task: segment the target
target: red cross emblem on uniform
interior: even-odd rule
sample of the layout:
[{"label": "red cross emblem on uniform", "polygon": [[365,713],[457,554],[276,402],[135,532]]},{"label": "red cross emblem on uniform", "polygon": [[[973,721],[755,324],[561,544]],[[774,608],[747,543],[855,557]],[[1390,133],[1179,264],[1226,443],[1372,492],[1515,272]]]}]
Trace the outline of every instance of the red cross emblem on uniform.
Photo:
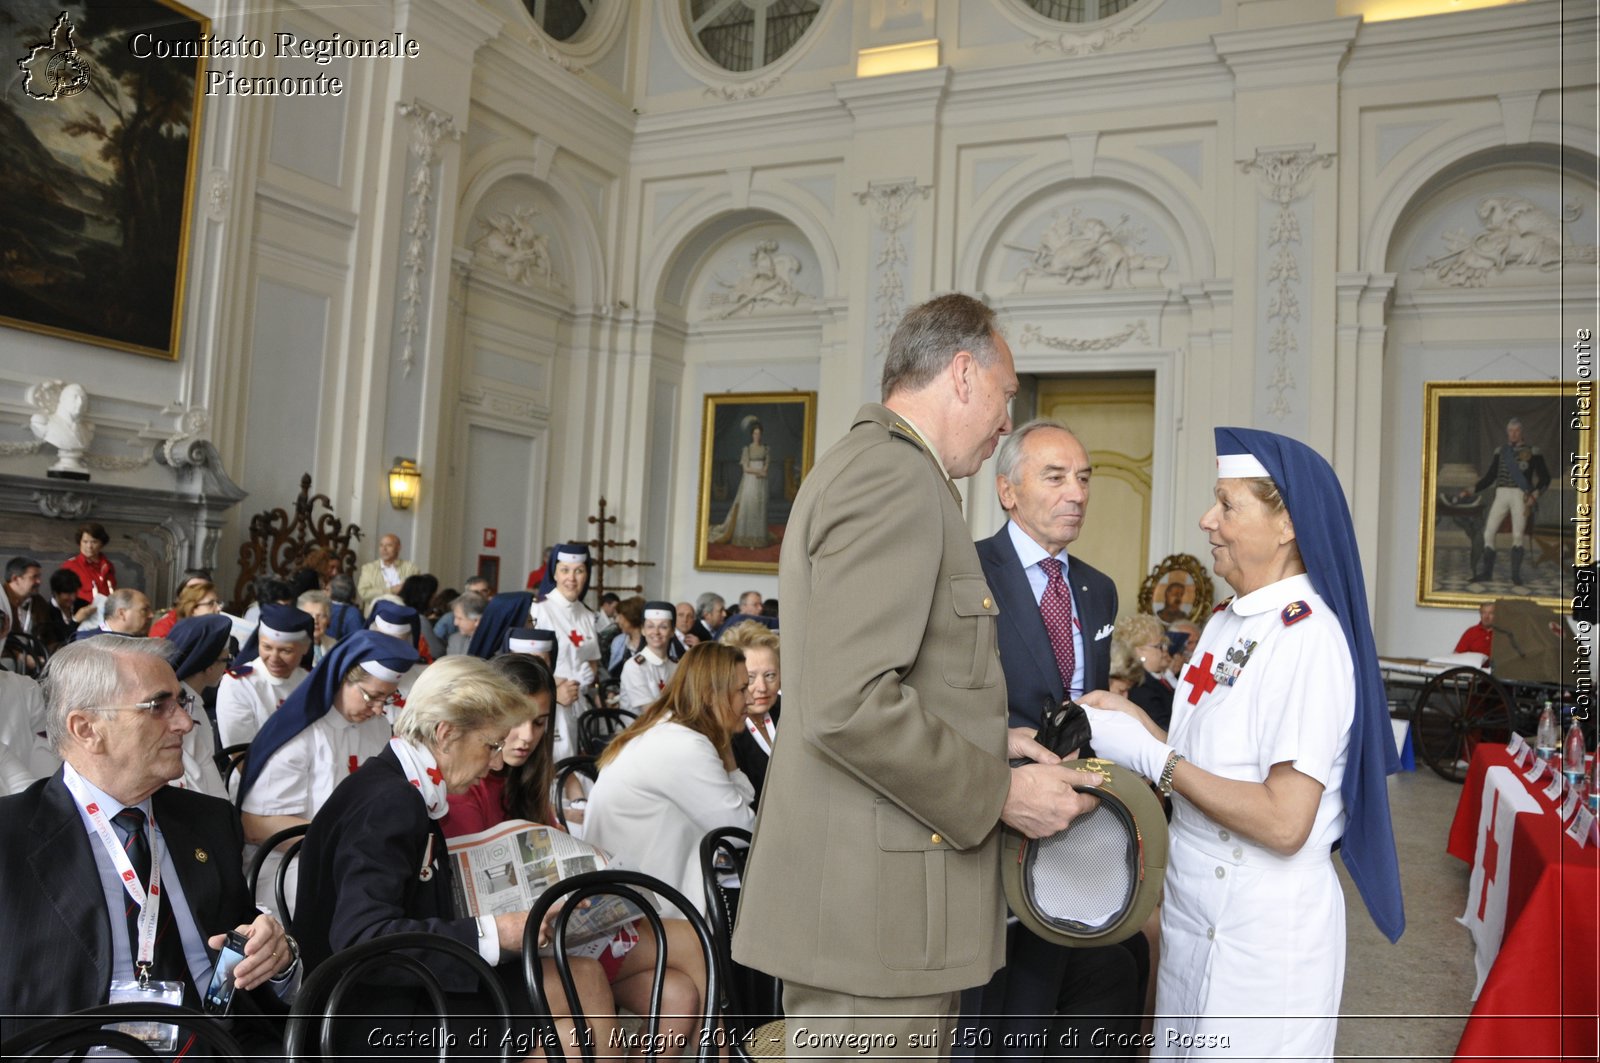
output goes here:
[{"label": "red cross emblem on uniform", "polygon": [[1215,689],[1217,682],[1212,672],[1213,664],[1213,655],[1208,651],[1197,665],[1192,663],[1185,672],[1184,679],[1191,684],[1191,691],[1188,700],[1191,705],[1197,704],[1201,697]]},{"label": "red cross emblem on uniform", "polygon": [[664,680],[658,680],[658,690],[664,690],[666,684]]},{"label": "red cross emblem on uniform", "polygon": [[584,640],[584,636],[574,629],[570,633],[568,637],[574,647],[579,647]]},{"label": "red cross emblem on uniform", "polygon": [[353,774],[357,771],[359,765],[357,756],[352,754],[348,759],[348,771]]}]

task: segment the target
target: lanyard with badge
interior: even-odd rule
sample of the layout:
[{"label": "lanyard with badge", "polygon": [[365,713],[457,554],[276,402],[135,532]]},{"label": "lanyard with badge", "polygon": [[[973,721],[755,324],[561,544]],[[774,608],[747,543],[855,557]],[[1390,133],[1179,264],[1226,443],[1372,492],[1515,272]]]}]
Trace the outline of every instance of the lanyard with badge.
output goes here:
[{"label": "lanyard with badge", "polygon": [[769,716],[762,724],[757,724],[752,718],[747,716],[744,721],[746,728],[761,749],[770,757],[772,753],[772,743],[775,739],[775,726]]},{"label": "lanyard with badge", "polygon": [[[111,980],[108,1003],[151,1003],[182,1004],[184,988],[182,981],[150,979],[162,895],[160,883],[162,854],[160,843],[152,822],[146,824],[151,861],[148,891],[141,883],[124,848],[119,842],[103,810],[96,801],[84,806],[93,827],[129,897],[139,908],[137,953],[134,958],[135,978],[131,980]],[[117,1029],[143,1040],[156,1052],[175,1051],[178,1029],[174,1024],[134,1022],[119,1025]]]}]

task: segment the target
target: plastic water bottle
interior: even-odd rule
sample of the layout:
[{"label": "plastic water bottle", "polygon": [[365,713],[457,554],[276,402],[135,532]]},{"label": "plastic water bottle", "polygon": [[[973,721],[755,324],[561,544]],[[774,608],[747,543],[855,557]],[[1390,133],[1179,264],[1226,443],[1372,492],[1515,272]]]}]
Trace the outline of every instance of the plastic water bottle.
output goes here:
[{"label": "plastic water bottle", "polygon": [[1542,760],[1549,761],[1558,751],[1558,736],[1556,719],[1551,701],[1546,700],[1538,720],[1535,742],[1535,754]]},{"label": "plastic water bottle", "polygon": [[1570,787],[1580,787],[1586,781],[1585,762],[1586,751],[1584,737],[1578,721],[1575,717],[1569,727],[1563,747],[1563,771],[1566,783]]}]

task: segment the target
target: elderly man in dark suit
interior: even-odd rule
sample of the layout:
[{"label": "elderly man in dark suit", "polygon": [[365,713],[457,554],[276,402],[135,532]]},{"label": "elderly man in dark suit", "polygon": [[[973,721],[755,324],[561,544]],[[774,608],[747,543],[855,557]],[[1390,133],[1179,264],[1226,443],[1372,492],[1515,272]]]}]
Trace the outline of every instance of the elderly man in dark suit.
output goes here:
[{"label": "elderly man in dark suit", "polygon": [[[850,1057],[869,1044],[871,1057],[945,1055],[959,991],[986,981],[1003,960],[1003,915],[997,823],[1004,821],[1032,838],[1053,834],[1091,804],[1071,786],[1097,777],[1069,770],[1023,732],[1006,731],[1005,690],[995,643],[996,603],[982,572],[952,480],[974,475],[1010,427],[1008,404],[1018,388],[1010,352],[987,307],[966,295],[945,295],[908,312],[892,336],[881,385],[885,403],[863,406],[850,431],[809,473],[794,504],[780,559],[780,597],[785,603],[785,740],[774,744],[732,944],[736,960],[784,979],[790,1056]],[[1007,754],[1047,760],[1010,769]]]},{"label": "elderly man in dark suit", "polygon": [[[241,872],[242,835],[237,815],[227,802],[166,784],[182,775],[182,738],[193,726],[185,695],[165,657],[169,642],[103,636],[71,644],[53,656],[46,688],[48,732],[65,762],[60,772],[0,801],[0,1030],[6,1038],[43,1018],[108,1002],[112,983],[133,980],[141,953],[148,947],[150,978],[181,983],[186,1003],[197,1007],[229,929],[248,936],[244,958],[233,970],[242,991],[266,986],[286,998],[297,985],[297,948],[272,916],[256,913]],[[243,992],[234,999],[235,1011],[254,1011]],[[153,930],[139,917],[154,904]],[[150,878],[159,871],[159,890],[147,892]]]},{"label": "elderly man in dark suit", "polygon": [[[1092,469],[1086,449],[1065,424],[1038,418],[1017,428],[998,450],[996,488],[1009,520],[994,536],[977,542],[978,556],[999,608],[998,635],[1011,726],[1038,729],[1044,710],[1108,684],[1111,634],[1119,605],[1115,586],[1109,577],[1067,551],[1081,532],[1089,500]],[[1065,971],[1075,951],[1045,942],[1020,925],[1011,930],[1006,966],[983,990],[964,995],[964,1011],[970,1021],[981,1013],[993,1028],[989,1042],[1008,1055],[1038,1057],[1045,1053],[1035,1040],[1057,1008]],[[1123,959],[1104,950],[1076,950],[1076,959],[1106,970],[1119,969],[1101,961]]]}]

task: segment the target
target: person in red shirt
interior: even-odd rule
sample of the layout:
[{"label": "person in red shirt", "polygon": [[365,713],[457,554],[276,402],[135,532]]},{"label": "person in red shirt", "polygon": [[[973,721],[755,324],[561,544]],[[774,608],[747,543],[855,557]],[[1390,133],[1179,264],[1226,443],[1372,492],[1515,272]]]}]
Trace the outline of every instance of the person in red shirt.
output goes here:
[{"label": "person in red shirt", "polygon": [[109,534],[101,523],[91,521],[81,524],[77,530],[80,553],[63,562],[62,567],[72,571],[81,578],[76,600],[86,603],[92,603],[97,595],[108,596],[117,588],[114,564],[101,553],[109,541]]},{"label": "person in red shirt", "polygon": [[1454,653],[1475,652],[1489,656],[1493,655],[1491,650],[1495,615],[1495,602],[1487,602],[1479,606],[1479,622],[1466,630],[1457,642]]}]

